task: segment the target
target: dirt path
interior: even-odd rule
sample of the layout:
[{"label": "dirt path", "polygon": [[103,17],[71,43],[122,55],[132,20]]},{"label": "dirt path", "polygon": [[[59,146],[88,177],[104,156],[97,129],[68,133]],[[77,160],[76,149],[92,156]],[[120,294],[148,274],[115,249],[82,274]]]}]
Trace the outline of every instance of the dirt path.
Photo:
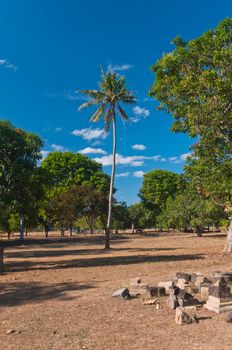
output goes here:
[{"label": "dirt path", "polygon": [[[187,326],[177,326],[174,321],[175,312],[169,309],[163,301],[161,310],[156,310],[154,306],[145,306],[140,298],[127,301],[113,299],[111,295],[114,290],[129,285],[130,278],[139,276],[146,282],[156,283],[161,280],[167,280],[173,277],[177,271],[209,273],[216,270],[232,271],[231,256],[221,254],[224,243],[224,235],[213,235],[201,238],[188,234],[165,234],[160,237],[146,236],[127,237],[114,240],[111,252],[102,251],[102,242],[97,239],[68,239],[61,241],[57,239],[45,244],[33,242],[29,245],[6,248],[6,273],[0,276],[0,349],[28,350],[33,349],[48,350],[85,349],[115,349],[126,350],[133,349],[160,350],[173,349],[223,350],[232,348],[232,326],[224,322],[225,314],[220,315],[204,310],[199,314],[202,318],[200,323]],[[14,329],[17,333],[5,334],[8,329]]]}]

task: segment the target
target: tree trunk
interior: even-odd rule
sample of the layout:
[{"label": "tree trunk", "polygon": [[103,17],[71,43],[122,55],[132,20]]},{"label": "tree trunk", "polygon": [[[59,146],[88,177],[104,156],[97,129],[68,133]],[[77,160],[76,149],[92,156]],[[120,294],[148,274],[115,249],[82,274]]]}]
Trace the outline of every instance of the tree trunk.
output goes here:
[{"label": "tree trunk", "polygon": [[231,253],[232,251],[232,217],[230,217],[230,224],[227,231],[227,238],[225,246],[223,252],[227,253]]},{"label": "tree trunk", "polygon": [[132,231],[132,234],[134,234],[134,221],[132,224],[132,229],[131,227]]},{"label": "tree trunk", "polygon": [[23,241],[24,239],[24,217],[21,213],[20,215],[20,240]]},{"label": "tree trunk", "polygon": [[69,230],[70,234],[70,238],[72,235],[72,230],[73,232],[72,225],[70,225]]},{"label": "tree trunk", "polygon": [[112,108],[113,118],[112,116],[113,124],[113,151],[112,168],[111,179],[110,183],[109,200],[108,214],[106,230],[105,235],[105,249],[109,249],[110,247],[110,234],[112,219],[112,205],[113,195],[114,181],[115,173],[116,153],[116,121],[114,107],[113,105]]}]

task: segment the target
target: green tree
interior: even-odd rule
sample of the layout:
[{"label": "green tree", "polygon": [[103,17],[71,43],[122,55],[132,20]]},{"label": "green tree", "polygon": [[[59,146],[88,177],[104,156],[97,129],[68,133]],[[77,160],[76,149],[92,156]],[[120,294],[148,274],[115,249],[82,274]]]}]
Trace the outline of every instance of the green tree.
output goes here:
[{"label": "green tree", "polygon": [[150,209],[154,211],[157,215],[165,209],[168,198],[174,198],[179,190],[183,188],[183,176],[170,171],[164,170],[152,170],[144,175],[144,178],[142,186],[140,190],[140,196],[145,206]]},{"label": "green tree", "polygon": [[20,219],[20,238],[24,239],[24,221],[25,217],[38,200],[42,199],[43,193],[43,187],[41,183],[43,178],[40,169],[36,166],[41,157],[41,153],[42,141],[38,136],[14,127],[9,121],[0,121],[0,197],[7,207],[19,213]]},{"label": "green tree", "polygon": [[132,232],[133,234],[135,228],[139,228],[142,229],[154,227],[156,224],[156,213],[153,209],[147,208],[144,204],[140,202],[141,203],[136,203],[130,206],[128,210],[129,212],[129,217],[131,222]]},{"label": "green tree", "polygon": [[71,186],[76,185],[92,186],[103,192],[107,192],[110,180],[108,175],[104,174],[102,170],[102,166],[89,158],[83,155],[77,153],[69,152],[52,152],[44,159],[41,165],[42,169],[46,170],[49,177],[49,183],[48,190],[51,191],[51,194],[69,189]]},{"label": "green tree", "polygon": [[[156,97],[160,102],[159,108],[171,114],[174,120],[172,130],[178,132],[186,132],[192,137],[197,137],[197,142],[193,147],[194,154],[192,166],[193,182],[200,182],[199,189],[206,197],[210,197],[227,211],[232,212],[231,180],[232,176],[232,105],[231,101],[232,81],[232,19],[228,18],[221,22],[214,30],[210,30],[197,39],[185,43],[180,37],[174,40],[175,47],[173,51],[163,56],[152,68],[155,74],[155,81],[150,91],[150,95]],[[232,218],[231,220],[227,236],[227,241],[224,251],[232,252]],[[208,179],[204,174],[209,174]]]},{"label": "green tree", "polygon": [[113,193],[115,173],[116,155],[116,110],[123,120],[128,120],[128,116],[124,110],[121,106],[121,103],[127,104],[131,104],[135,103],[135,98],[131,91],[127,90],[124,77],[119,76],[115,73],[108,72],[106,75],[102,69],[102,80],[99,84],[99,90],[81,90],[80,92],[86,96],[91,98],[91,100],[83,104],[79,108],[79,110],[85,107],[88,107],[94,105],[99,105],[99,106],[90,119],[91,122],[99,121],[103,116],[104,120],[105,126],[105,131],[108,132],[110,127],[111,122],[113,125],[113,147],[112,164],[111,183],[110,181],[109,199],[108,216],[106,229],[105,236],[105,249],[110,249],[110,232],[112,221],[112,215]]}]

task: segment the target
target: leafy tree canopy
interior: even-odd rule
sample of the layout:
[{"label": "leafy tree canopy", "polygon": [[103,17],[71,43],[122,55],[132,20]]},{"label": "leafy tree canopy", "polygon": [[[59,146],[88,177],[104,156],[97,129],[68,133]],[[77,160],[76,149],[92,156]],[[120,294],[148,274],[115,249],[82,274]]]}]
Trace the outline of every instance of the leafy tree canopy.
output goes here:
[{"label": "leafy tree canopy", "polygon": [[164,209],[168,198],[174,198],[178,191],[183,188],[184,184],[183,176],[170,171],[164,170],[154,170],[145,174],[142,186],[140,190],[140,196],[144,204],[149,208],[154,210],[158,213]]},{"label": "leafy tree canopy", "polygon": [[160,108],[171,114],[174,119],[172,130],[186,132],[192,137],[199,136],[200,145],[206,146],[208,142],[212,153],[219,149],[225,154],[231,155],[232,143],[232,101],[231,97],[232,85],[232,19],[228,18],[221,22],[214,30],[210,30],[197,39],[185,42],[179,37],[174,40],[175,48],[172,52],[165,55],[151,68],[156,75],[155,81],[150,91],[150,95],[156,97],[160,102]]},{"label": "leafy tree canopy", "polygon": [[52,152],[42,162],[41,167],[47,171],[49,175],[50,179],[50,188],[56,192],[60,190],[64,190],[69,188],[74,185],[82,185],[89,186],[91,185],[100,190],[105,192],[108,191],[109,185],[109,176],[103,173],[102,166],[89,158],[83,155],[77,153],[67,152]]}]

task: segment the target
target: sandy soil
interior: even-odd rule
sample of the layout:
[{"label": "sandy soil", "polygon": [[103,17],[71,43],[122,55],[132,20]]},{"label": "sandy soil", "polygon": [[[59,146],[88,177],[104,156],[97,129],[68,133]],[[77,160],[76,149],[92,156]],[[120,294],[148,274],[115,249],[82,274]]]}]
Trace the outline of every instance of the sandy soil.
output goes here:
[{"label": "sandy soil", "polygon": [[[142,299],[134,299],[126,301],[112,298],[111,293],[120,287],[129,286],[130,278],[140,276],[144,282],[155,284],[161,280],[167,280],[175,276],[177,271],[210,273],[215,270],[232,271],[231,256],[221,254],[225,239],[222,234],[213,234],[199,239],[192,234],[167,234],[157,237],[151,235],[119,237],[112,242],[113,249],[109,252],[102,250],[103,243],[101,238],[52,238],[45,242],[35,237],[22,246],[10,246],[5,249],[5,273],[0,276],[0,349],[27,350],[31,349],[46,350],[87,349],[114,349],[127,350],[152,349],[159,350],[173,349],[223,350],[232,348],[232,325],[225,322],[225,314],[218,315],[203,309],[198,314],[201,318],[200,323],[183,326],[176,325],[174,320],[175,312],[167,307],[164,299],[161,310],[156,310],[154,305],[144,306]],[[5,334],[9,329],[13,329],[15,333]]]}]

